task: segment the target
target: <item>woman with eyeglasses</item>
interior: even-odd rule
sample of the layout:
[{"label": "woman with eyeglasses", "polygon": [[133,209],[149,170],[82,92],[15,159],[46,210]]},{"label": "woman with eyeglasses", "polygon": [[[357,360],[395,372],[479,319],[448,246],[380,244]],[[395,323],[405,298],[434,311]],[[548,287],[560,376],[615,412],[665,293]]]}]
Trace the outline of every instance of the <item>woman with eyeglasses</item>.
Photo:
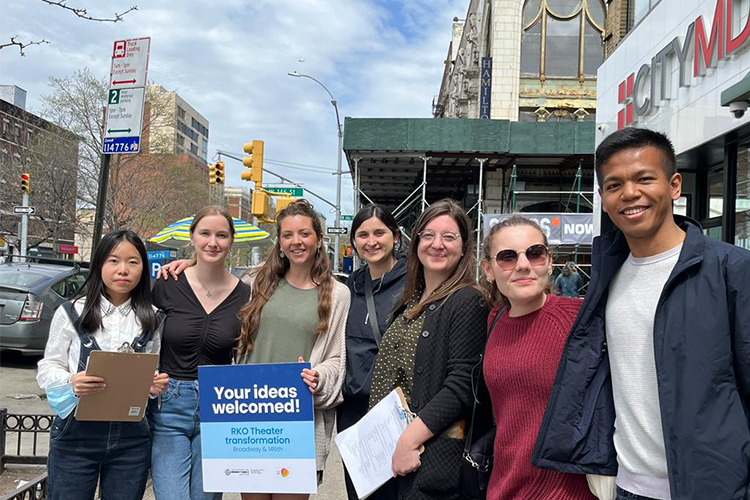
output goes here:
[{"label": "woman with eyeglasses", "polygon": [[541,423],[565,341],[583,301],[550,294],[550,275],[552,271],[552,261],[545,233],[537,223],[516,214],[492,227],[483,244],[484,257],[481,263],[485,276],[483,283],[493,306],[489,319],[491,326],[497,315],[501,315],[490,334],[484,354],[483,376],[490,394],[496,430],[494,445],[494,463],[487,494],[487,500],[532,500],[543,499],[566,500],[593,500],[584,475],[566,474],[534,468],[531,464],[532,451]]},{"label": "woman with eyeglasses", "polygon": [[472,233],[469,220],[462,208],[450,200],[442,200],[435,203],[422,213],[413,231],[408,257],[406,284],[403,295],[396,303],[392,320],[382,339],[373,374],[370,399],[371,408],[398,386],[402,389],[411,410],[416,416],[399,439],[392,460],[393,479],[377,491],[392,491],[390,498],[456,500],[460,498],[459,475],[464,443],[466,421],[472,409],[471,384],[471,368],[477,363],[484,344],[488,310],[483,296],[474,279],[475,262],[472,256]]}]

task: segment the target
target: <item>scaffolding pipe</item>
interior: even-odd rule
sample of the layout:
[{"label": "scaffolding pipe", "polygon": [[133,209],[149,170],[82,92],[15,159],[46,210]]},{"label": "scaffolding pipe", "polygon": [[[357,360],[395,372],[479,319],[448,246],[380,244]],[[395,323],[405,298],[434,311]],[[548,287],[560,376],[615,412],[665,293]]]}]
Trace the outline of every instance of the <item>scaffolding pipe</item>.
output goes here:
[{"label": "scaffolding pipe", "polygon": [[354,195],[353,193],[354,212],[355,216],[361,208],[360,198],[359,194],[360,188],[360,176],[359,163],[362,159],[361,157],[357,157],[352,159],[354,163],[355,167],[354,174]]},{"label": "scaffolding pipe", "polygon": [[483,185],[483,176],[484,164],[488,159],[483,158],[478,160],[479,162],[479,182],[478,189],[477,212],[477,230],[476,253],[476,280],[479,281],[480,268],[479,264],[480,260],[481,245],[482,241],[481,234],[483,212],[482,209]]},{"label": "scaffolding pipe", "polygon": [[404,201],[393,210],[392,214],[396,217],[398,216],[397,214],[405,204],[408,207],[411,203],[407,203],[412,197],[414,195],[420,191],[423,187],[421,183],[415,190],[406,197]]},{"label": "scaffolding pipe", "polygon": [[432,158],[427,156],[422,156],[424,157],[420,157],[423,161],[423,172],[422,195],[422,204],[421,211],[424,212],[427,206],[426,196],[427,176],[427,171],[428,161]]}]

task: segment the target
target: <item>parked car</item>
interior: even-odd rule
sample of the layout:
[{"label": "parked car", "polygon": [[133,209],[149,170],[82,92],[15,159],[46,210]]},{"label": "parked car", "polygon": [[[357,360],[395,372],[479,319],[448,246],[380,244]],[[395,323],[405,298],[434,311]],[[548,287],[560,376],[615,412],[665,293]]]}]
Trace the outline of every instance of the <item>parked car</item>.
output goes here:
[{"label": "parked car", "polygon": [[74,296],[82,287],[89,270],[76,263],[63,264],[67,261],[56,261],[49,259],[36,259],[36,262],[25,262],[11,261],[0,265],[0,349],[16,350],[28,355],[42,355],[48,338],[51,321],[56,308],[66,300]]}]

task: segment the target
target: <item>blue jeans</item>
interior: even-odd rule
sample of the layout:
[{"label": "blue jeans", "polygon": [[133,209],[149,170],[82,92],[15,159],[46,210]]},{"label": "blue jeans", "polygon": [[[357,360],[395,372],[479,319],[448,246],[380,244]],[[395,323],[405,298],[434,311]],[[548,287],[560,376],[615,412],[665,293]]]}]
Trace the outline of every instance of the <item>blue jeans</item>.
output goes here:
[{"label": "blue jeans", "polygon": [[78,422],[72,413],[65,419],[55,418],[51,429],[48,462],[48,500],[93,500],[97,486],[101,482],[101,500],[140,500],[144,494],[148,474],[151,452],[151,437],[148,423],[145,419],[140,422]]},{"label": "blue jeans", "polygon": [[170,379],[166,393],[161,396],[161,409],[156,399],[149,402],[149,412],[153,435],[153,442],[151,466],[154,491],[157,500],[217,500],[222,498],[222,493],[204,493],[203,488],[201,457],[199,403],[198,381],[181,381]]},{"label": "blue jeans", "polygon": [[616,500],[656,500],[651,498],[635,494],[622,489],[618,485],[617,490]]}]

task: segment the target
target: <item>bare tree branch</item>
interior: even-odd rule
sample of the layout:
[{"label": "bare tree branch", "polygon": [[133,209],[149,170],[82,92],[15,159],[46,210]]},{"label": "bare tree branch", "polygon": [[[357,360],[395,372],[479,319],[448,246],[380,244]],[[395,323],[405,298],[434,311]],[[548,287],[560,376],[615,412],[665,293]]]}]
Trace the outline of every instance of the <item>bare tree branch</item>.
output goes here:
[{"label": "bare tree branch", "polygon": [[50,42],[43,39],[38,41],[32,41],[25,43],[25,44],[16,40],[18,35],[10,38],[10,43],[0,44],[0,49],[7,47],[14,46],[19,46],[20,55],[21,57],[25,56],[24,49],[25,48],[31,45],[49,44]]},{"label": "bare tree branch", "polygon": [[86,9],[78,8],[67,5],[67,0],[39,0],[49,5],[56,6],[74,13],[78,17],[86,20],[100,22],[111,22],[115,23],[123,20],[124,16],[133,11],[138,10],[137,6],[133,6],[129,9],[121,13],[115,13],[115,17],[110,19],[93,17],[89,15]]}]

